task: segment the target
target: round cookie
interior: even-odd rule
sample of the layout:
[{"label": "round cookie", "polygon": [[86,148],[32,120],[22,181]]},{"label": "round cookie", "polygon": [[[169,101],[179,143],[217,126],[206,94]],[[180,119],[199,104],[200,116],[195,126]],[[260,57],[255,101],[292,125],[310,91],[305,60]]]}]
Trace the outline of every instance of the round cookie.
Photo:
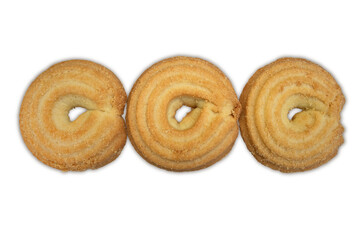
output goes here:
[{"label": "round cookie", "polygon": [[[154,64],[141,75],[132,88],[128,101],[126,117],[126,122],[129,138],[136,151],[146,160],[150,163],[164,169],[174,171],[188,171],[201,169],[210,166],[225,156],[231,149],[238,135],[238,126],[237,121],[241,108],[235,92],[229,80],[216,66],[202,59],[187,57],[173,57]],[[184,105],[191,107],[192,111],[179,122],[175,119],[175,112]]]},{"label": "round cookie", "polygon": [[[339,86],[331,75],[320,66],[304,59],[296,58],[282,58],[258,70],[250,79],[246,85],[240,97],[243,108],[239,121],[242,136],[249,150],[260,163],[277,170],[284,172],[295,172],[313,169],[327,162],[337,154],[339,146],[344,142],[342,134],[344,130],[340,122],[340,113],[345,102],[345,99]],[[288,116],[289,112],[296,108],[303,110],[296,114],[289,120]]]},{"label": "round cookie", "polygon": [[[82,60],[71,60],[55,64],[38,76],[31,84],[27,90],[22,102],[20,112],[20,128],[23,139],[26,145],[36,158],[50,166],[65,171],[79,171],[99,168],[109,163],[118,157],[126,142],[126,136],[125,123],[122,117],[127,96],[119,79],[108,69],[93,62]],[[69,111],[76,107],[81,107],[87,110],[71,123],[68,115]]]}]

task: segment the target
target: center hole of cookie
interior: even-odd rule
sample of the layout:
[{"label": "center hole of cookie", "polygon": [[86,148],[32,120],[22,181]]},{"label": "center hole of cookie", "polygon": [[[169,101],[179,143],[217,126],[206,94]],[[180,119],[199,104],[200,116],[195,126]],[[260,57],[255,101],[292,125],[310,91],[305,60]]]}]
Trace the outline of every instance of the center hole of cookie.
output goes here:
[{"label": "center hole of cookie", "polygon": [[192,108],[185,105],[184,105],[176,111],[175,118],[178,122],[181,122],[186,115],[190,112],[191,112]]},{"label": "center hole of cookie", "polygon": [[76,107],[70,110],[68,115],[70,119],[71,122],[75,121],[80,115],[87,111],[87,109],[80,107]]},{"label": "center hole of cookie", "polygon": [[288,114],[288,119],[291,120],[293,119],[294,115],[298,113],[304,111],[302,109],[298,108],[294,108],[290,110]]}]

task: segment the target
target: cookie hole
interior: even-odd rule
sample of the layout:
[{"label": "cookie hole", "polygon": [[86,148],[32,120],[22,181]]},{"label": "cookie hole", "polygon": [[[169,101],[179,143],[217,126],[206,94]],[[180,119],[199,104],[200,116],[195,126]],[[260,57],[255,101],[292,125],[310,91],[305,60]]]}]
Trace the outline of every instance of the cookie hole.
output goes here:
[{"label": "cookie hole", "polygon": [[304,111],[302,109],[298,108],[293,108],[293,109],[289,111],[288,115],[288,119],[291,120],[293,119],[294,115],[298,113]]},{"label": "cookie hole", "polygon": [[186,115],[190,112],[191,112],[192,108],[185,105],[184,105],[176,111],[175,118],[178,122],[181,122]]},{"label": "cookie hole", "polygon": [[70,110],[68,115],[71,122],[75,121],[80,115],[87,111],[87,109],[80,107],[76,107]]}]

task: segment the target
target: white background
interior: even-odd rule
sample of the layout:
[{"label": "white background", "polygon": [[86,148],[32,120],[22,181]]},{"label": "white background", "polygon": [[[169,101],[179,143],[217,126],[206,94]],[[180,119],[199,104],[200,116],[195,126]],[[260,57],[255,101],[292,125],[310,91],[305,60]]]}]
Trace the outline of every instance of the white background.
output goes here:
[{"label": "white background", "polygon": [[[0,211],[0,239],[157,239],[360,239],[360,178],[359,139],[360,67],[359,6],[356,1],[249,1],[245,4],[238,1],[128,1],[124,3],[120,1],[2,1],[0,3],[0,46],[1,120]],[[25,146],[19,133],[18,116],[22,98],[28,86],[37,75],[56,62],[77,58],[93,60],[108,67],[119,77],[128,93],[136,80],[145,69],[158,60],[175,55],[197,56],[211,61],[221,68],[231,80],[238,95],[249,78],[258,68],[280,57],[287,56],[305,57],[320,64],[332,73],[342,88],[347,101],[341,117],[345,130],[345,143],[340,149],[338,156],[322,167],[305,173],[284,174],[260,165],[248,151],[240,135],[230,154],[220,162],[204,170],[187,173],[168,172],[154,167],[137,155],[129,141],[118,159],[101,169],[77,173],[64,173],[46,166],[33,157]]]}]

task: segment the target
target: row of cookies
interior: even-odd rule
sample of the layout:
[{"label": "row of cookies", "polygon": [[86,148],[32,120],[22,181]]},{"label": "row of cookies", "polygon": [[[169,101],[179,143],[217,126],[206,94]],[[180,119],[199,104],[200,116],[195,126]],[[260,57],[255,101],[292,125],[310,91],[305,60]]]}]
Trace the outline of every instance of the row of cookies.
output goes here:
[{"label": "row of cookies", "polygon": [[[153,65],[142,74],[135,83],[128,98],[120,80],[108,69],[96,63],[83,60],[71,60],[55,64],[38,76],[31,84],[26,92],[21,105],[19,121],[21,134],[26,145],[36,158],[49,166],[65,171],[80,171],[99,168],[116,159],[120,154],[125,144],[127,135],[138,153],[150,163],[164,169],[174,171],[188,171],[201,169],[210,166],[224,157],[232,148],[240,130],[247,147],[256,159],[264,165],[283,172],[295,172],[308,170],[320,166],[334,157],[343,141],[343,128],[340,122],[340,113],[345,101],[344,95],[332,75],[318,65],[307,60],[298,58],[282,58],[256,71],[244,87],[239,100],[229,79],[219,68],[207,61],[198,58],[186,57],[173,57],[161,61]],[[191,111],[179,122],[175,117],[176,111],[183,106],[191,107]],[[87,110],[72,122],[69,117],[69,111],[76,107],[81,107]],[[289,113],[294,109],[300,109],[298,113],[289,118]],[[127,102],[126,123],[122,116]]]}]

